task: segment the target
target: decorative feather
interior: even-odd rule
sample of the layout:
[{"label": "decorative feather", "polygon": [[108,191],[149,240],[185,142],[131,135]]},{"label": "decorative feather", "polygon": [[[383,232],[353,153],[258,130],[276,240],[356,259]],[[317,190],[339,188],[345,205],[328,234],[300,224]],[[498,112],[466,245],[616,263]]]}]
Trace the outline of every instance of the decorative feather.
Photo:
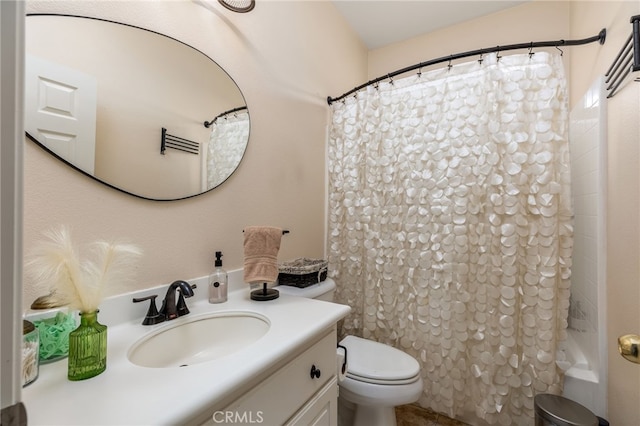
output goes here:
[{"label": "decorative feather", "polygon": [[32,278],[35,285],[45,292],[50,293],[51,303],[62,305],[67,305],[72,309],[76,309],[82,312],[91,312],[97,310],[108,289],[116,283],[123,283],[131,280],[135,262],[142,253],[136,246],[125,244],[119,244],[101,241],[94,243],[92,253],[95,259],[82,261],[73,245],[69,231],[65,226],[56,230],[52,230],[45,233],[46,239],[39,244],[34,250],[30,260],[26,264],[27,272]]}]

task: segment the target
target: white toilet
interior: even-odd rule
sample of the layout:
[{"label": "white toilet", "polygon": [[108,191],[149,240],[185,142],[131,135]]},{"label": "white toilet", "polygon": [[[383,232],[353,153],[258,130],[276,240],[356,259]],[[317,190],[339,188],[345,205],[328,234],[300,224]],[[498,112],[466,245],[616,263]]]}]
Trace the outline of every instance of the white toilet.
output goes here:
[{"label": "white toilet", "polygon": [[[402,351],[384,344],[354,336],[347,336],[339,344],[347,348],[347,366],[346,377],[339,384],[340,409],[350,406],[354,408],[353,426],[396,426],[395,406],[412,403],[418,400],[423,390],[423,383],[420,373],[420,366],[414,358]],[[304,288],[278,285],[277,289],[283,294],[332,301],[336,285],[332,279],[327,279],[323,282]],[[339,419],[348,417],[339,412]]]}]

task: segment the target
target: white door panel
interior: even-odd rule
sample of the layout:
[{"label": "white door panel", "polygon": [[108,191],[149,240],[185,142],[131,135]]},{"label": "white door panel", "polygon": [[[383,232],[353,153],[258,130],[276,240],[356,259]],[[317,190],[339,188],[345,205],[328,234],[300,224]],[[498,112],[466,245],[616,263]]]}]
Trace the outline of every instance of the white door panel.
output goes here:
[{"label": "white door panel", "polygon": [[95,143],[97,100],[97,82],[95,77],[32,55],[26,54],[25,105],[25,130],[53,152],[88,173],[93,175],[95,164]]}]

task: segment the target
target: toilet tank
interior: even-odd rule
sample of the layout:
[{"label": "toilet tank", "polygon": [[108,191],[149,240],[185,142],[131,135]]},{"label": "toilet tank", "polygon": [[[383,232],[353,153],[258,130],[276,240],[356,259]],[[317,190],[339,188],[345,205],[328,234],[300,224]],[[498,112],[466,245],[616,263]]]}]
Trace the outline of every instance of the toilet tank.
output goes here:
[{"label": "toilet tank", "polygon": [[335,280],[328,278],[319,283],[311,285],[305,288],[301,288],[285,285],[280,285],[275,288],[283,294],[333,302],[336,285]]}]

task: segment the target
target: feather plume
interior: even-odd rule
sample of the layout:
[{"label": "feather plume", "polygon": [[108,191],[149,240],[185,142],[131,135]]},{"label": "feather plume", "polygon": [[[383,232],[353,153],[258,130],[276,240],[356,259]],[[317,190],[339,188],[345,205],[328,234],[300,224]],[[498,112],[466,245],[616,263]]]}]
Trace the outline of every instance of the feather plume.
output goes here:
[{"label": "feather plume", "polygon": [[45,239],[34,250],[30,260],[26,264],[26,269],[37,287],[51,294],[52,302],[85,312],[89,312],[97,310],[108,289],[116,283],[123,283],[131,280],[135,262],[142,253],[137,247],[127,244],[120,244],[101,241],[94,243],[92,253],[94,258],[90,260],[81,260],[72,242],[69,230],[65,226],[58,229],[45,232]]}]

